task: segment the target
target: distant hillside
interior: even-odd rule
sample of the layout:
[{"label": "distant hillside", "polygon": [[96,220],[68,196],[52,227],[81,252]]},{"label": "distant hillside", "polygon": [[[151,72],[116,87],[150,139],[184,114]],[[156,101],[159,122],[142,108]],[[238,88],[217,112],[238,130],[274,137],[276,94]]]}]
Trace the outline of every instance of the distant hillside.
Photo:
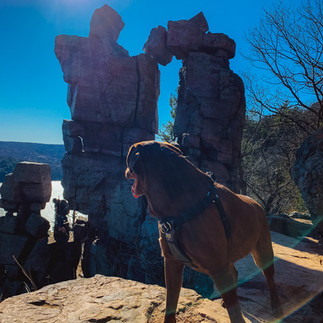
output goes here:
[{"label": "distant hillside", "polygon": [[3,182],[4,176],[8,173],[12,172],[16,164],[21,161],[30,161],[42,163],[46,163],[50,165],[51,169],[52,180],[62,180],[62,172],[61,161],[63,157],[65,152],[64,145],[40,144],[34,143],[12,142],[8,142],[0,141],[0,182]]}]

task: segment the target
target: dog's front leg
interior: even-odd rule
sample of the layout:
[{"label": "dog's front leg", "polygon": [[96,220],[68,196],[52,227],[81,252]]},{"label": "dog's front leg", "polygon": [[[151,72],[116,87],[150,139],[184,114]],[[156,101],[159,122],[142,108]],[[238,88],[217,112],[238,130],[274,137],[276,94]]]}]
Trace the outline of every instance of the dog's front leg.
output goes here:
[{"label": "dog's front leg", "polygon": [[167,259],[165,256],[164,260],[164,264],[165,282],[167,291],[166,294],[166,303],[165,318],[164,323],[172,323],[176,322],[175,316],[179,295],[182,283],[182,278],[184,265],[180,262],[176,260],[172,259]]}]

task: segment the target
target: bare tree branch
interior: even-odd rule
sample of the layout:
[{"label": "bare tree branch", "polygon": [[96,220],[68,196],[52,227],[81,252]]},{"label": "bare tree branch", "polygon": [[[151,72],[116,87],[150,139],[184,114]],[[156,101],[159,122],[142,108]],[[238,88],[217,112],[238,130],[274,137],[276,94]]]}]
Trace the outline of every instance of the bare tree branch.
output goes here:
[{"label": "bare tree branch", "polygon": [[[245,57],[257,67],[268,72],[265,79],[261,83],[266,87],[266,91],[258,92],[252,86],[249,90],[249,95],[257,105],[273,114],[282,113],[279,109],[285,102],[289,102],[290,106],[301,107],[311,112],[314,116],[313,130],[319,128],[323,123],[323,8],[321,0],[309,0],[298,8],[284,6],[282,2],[270,9],[266,9],[260,25],[252,30],[247,37],[251,51]],[[319,104],[313,109],[313,103]]]},{"label": "bare tree branch", "polygon": [[12,255],[13,258],[16,263],[21,270],[22,272],[30,282],[33,287],[34,290],[37,290],[38,289],[32,278],[21,265],[18,261],[14,255]]}]

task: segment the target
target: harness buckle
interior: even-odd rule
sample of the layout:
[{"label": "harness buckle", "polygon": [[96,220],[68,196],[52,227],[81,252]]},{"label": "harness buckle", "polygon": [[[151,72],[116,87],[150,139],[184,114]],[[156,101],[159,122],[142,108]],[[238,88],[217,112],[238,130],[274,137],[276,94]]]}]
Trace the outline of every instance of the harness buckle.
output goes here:
[{"label": "harness buckle", "polygon": [[165,234],[171,231],[172,229],[172,224],[169,222],[163,222],[161,225],[161,231],[164,235]]}]

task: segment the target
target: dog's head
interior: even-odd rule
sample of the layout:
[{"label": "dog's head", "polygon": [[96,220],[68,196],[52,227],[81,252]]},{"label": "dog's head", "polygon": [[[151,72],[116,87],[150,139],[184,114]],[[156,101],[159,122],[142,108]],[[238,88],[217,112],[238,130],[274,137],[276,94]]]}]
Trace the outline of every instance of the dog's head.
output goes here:
[{"label": "dog's head", "polygon": [[126,162],[127,167],[125,173],[125,177],[129,179],[134,179],[134,183],[132,187],[132,192],[135,198],[147,193],[149,184],[146,181],[153,177],[156,181],[162,182],[168,177],[173,175],[168,173],[171,171],[169,163],[169,159],[183,155],[180,149],[168,143],[164,143],[153,141],[143,141],[135,144],[130,147],[127,157]]}]

